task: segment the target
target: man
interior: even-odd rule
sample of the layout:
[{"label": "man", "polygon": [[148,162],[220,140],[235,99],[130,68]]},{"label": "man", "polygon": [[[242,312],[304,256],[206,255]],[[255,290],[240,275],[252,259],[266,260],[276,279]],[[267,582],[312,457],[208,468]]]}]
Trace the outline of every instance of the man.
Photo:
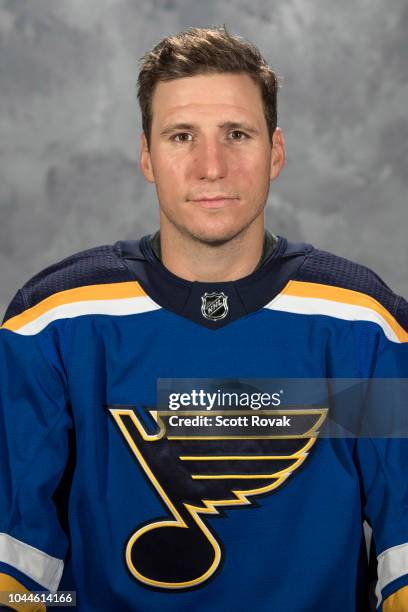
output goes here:
[{"label": "man", "polygon": [[363,521],[371,527],[378,572],[377,609],[398,612],[408,609],[408,526],[405,439],[322,435],[331,414],[324,393],[328,383],[350,379],[402,379],[408,375],[408,304],[366,267],[264,230],[264,209],[271,181],[277,178],[285,163],[284,137],[276,122],[277,77],[252,45],[221,28],[191,29],[162,41],[144,57],[138,92],[143,121],[140,166],[145,178],[156,186],[160,209],[160,232],[142,238],[94,248],[72,256],[38,274],[19,291],[6,312],[0,334],[1,388],[0,584],[3,591],[76,591],[78,610],[246,610],[298,612],[360,612],[369,609],[369,573]]}]

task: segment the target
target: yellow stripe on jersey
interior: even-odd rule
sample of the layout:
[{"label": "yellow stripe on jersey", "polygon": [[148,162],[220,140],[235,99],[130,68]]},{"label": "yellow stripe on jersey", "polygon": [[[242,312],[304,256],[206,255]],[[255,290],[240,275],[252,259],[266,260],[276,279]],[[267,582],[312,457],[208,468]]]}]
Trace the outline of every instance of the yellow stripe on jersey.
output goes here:
[{"label": "yellow stripe on jersey", "polygon": [[135,312],[143,312],[159,308],[155,302],[149,298],[141,286],[137,281],[122,282],[84,286],[58,292],[44,299],[34,306],[11,318],[4,323],[2,328],[21,333],[37,333],[53,320],[60,318],[76,316],[83,314],[128,314]]},{"label": "yellow stripe on jersey", "polygon": [[46,612],[46,606],[41,603],[14,603],[10,602],[9,597],[10,594],[29,594],[30,592],[27,588],[13,577],[4,573],[0,573],[0,605],[5,605],[18,612]]},{"label": "yellow stripe on jersey", "polygon": [[361,292],[345,288],[310,282],[290,280],[278,296],[273,299],[266,307],[275,310],[280,310],[310,314],[322,314],[350,320],[364,320],[376,322],[383,328],[384,332],[391,340],[399,342],[408,342],[408,331],[404,329],[387,309],[373,297]]},{"label": "yellow stripe on jersey", "polygon": [[408,612],[408,586],[405,586],[386,598],[383,603],[383,612]]}]

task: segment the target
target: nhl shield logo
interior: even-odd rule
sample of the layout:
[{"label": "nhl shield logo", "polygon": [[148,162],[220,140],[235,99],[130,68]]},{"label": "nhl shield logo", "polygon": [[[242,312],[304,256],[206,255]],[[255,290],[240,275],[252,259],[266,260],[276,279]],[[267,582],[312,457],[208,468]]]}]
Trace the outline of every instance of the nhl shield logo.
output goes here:
[{"label": "nhl shield logo", "polygon": [[210,293],[205,292],[202,298],[202,302],[201,311],[203,316],[207,319],[215,321],[225,318],[228,312],[228,306],[227,302],[228,298],[223,292],[219,293],[214,292]]}]

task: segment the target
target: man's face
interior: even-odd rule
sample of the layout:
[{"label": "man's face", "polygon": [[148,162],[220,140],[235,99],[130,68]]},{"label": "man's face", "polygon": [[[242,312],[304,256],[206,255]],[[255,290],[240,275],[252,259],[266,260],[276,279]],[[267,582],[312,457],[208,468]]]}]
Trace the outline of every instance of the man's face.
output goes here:
[{"label": "man's face", "polygon": [[[256,220],[261,221],[269,190],[270,181],[277,177],[284,164],[284,139],[280,129],[275,130],[271,149],[260,89],[247,74],[199,75],[158,83],[153,95],[152,110],[151,149],[149,153],[144,133],[141,137],[140,167],[147,180],[155,184],[160,206],[161,228],[165,224],[172,224],[183,234],[206,243],[218,243],[231,240]],[[226,198],[216,201],[201,201],[215,196]]]}]

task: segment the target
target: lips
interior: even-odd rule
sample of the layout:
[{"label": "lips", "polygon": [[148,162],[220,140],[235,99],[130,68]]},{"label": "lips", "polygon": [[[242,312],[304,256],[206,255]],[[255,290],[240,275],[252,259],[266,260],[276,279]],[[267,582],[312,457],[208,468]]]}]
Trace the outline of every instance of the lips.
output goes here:
[{"label": "lips", "polygon": [[216,200],[223,199],[235,199],[234,196],[229,196],[226,194],[219,193],[221,194],[210,194],[199,196],[193,199],[193,201]]},{"label": "lips", "polygon": [[199,205],[205,208],[217,208],[229,206],[234,205],[238,198],[225,197],[221,197],[223,196],[215,198],[204,198],[200,200],[193,200],[194,203]]},{"label": "lips", "polygon": [[215,200],[224,199],[233,199],[232,196],[228,196],[224,194],[218,194],[209,196],[211,195],[206,196],[204,195],[201,197],[195,198],[193,201]]}]

